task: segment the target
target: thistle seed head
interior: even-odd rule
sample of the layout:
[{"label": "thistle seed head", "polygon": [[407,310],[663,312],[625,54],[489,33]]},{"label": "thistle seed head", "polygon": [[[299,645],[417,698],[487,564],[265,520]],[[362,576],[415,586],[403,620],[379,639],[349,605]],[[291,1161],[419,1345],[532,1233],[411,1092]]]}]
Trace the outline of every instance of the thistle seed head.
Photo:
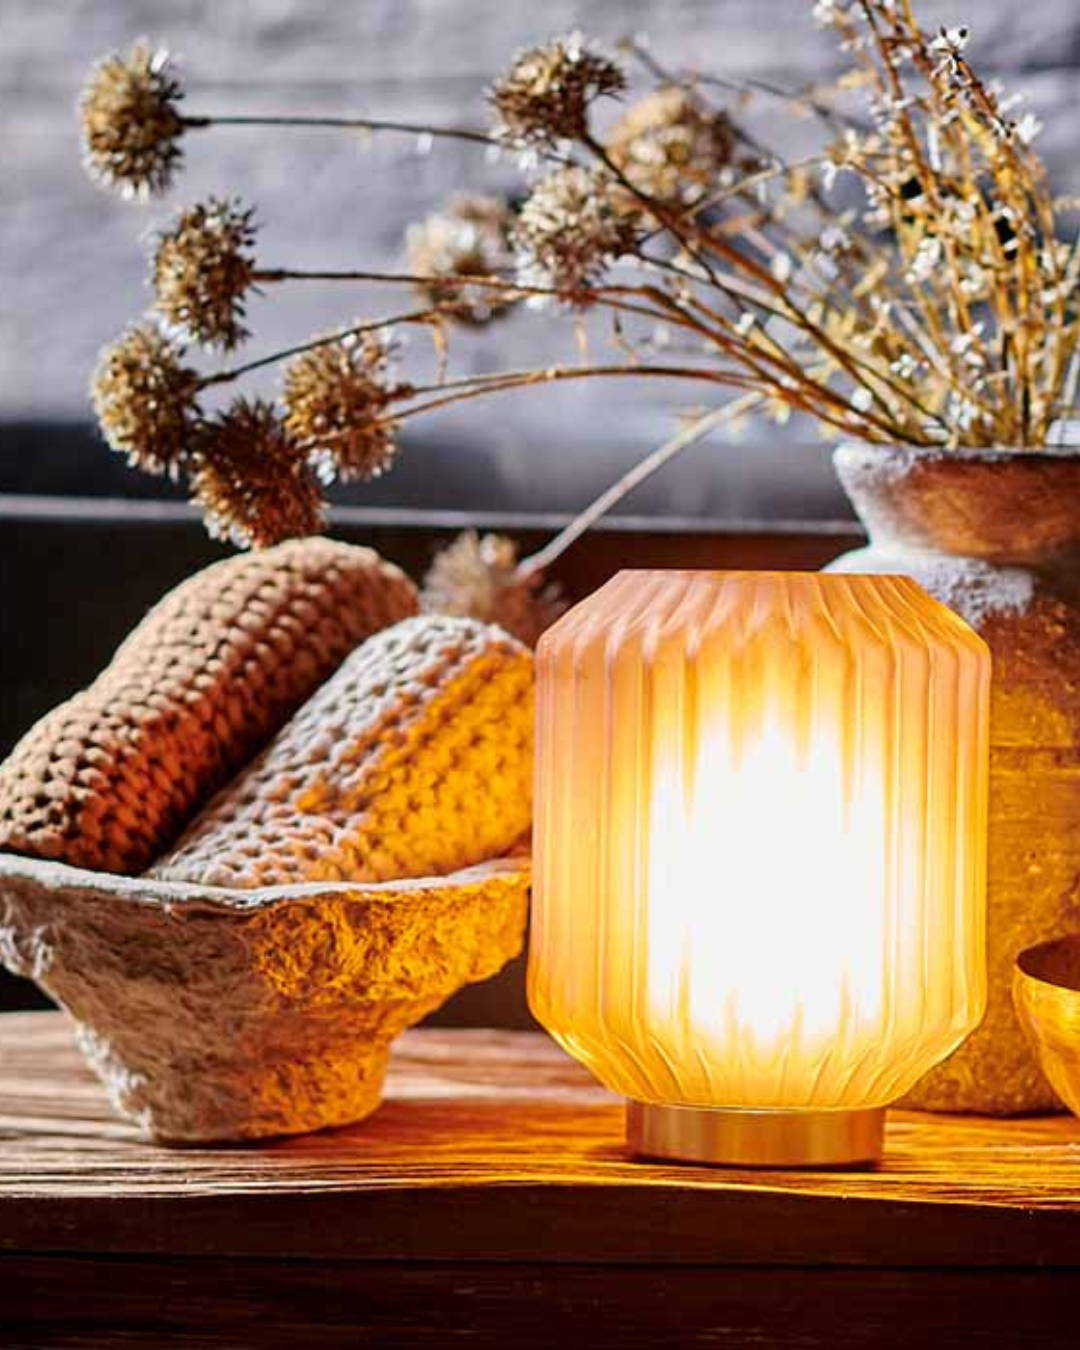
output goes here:
[{"label": "thistle seed head", "polygon": [[534,646],[542,634],[566,608],[556,588],[546,584],[541,573],[522,574],[517,571],[517,548],[511,539],[493,534],[481,536],[473,530],[462,534],[436,556],[425,578],[421,595],[422,609],[426,612],[468,617],[496,624],[529,646]]},{"label": "thistle seed head", "polygon": [[102,350],[91,384],[91,399],[104,436],[111,449],[124,454],[131,465],[147,473],[176,477],[190,450],[190,440],[198,415],[197,396],[200,380],[196,371],[184,365],[182,348],[150,324],[129,327],[117,341]]},{"label": "thistle seed head", "polygon": [[81,94],[80,109],[84,163],[91,176],[105,185],[118,187],[125,196],[141,198],[166,192],[182,159],[179,142],[186,126],[176,107],[183,96],[166,51],[152,48],[146,40],[137,41],[127,54],[112,53],[95,66]]},{"label": "thistle seed head", "polygon": [[509,309],[514,300],[498,288],[457,283],[442,278],[467,276],[499,278],[513,265],[508,241],[513,216],[505,199],[478,195],[457,195],[445,207],[409,227],[405,238],[409,272],[432,280],[417,284],[420,295],[464,325],[482,326]]},{"label": "thistle seed head", "polygon": [[723,111],[707,109],[690,89],[671,84],[653,92],[628,108],[613,128],[606,144],[609,156],[635,188],[651,197],[668,204],[693,205],[714,188],[722,171],[730,165],[734,150],[734,135],[731,122]]},{"label": "thistle seed head", "polygon": [[521,285],[554,289],[564,301],[583,307],[591,301],[590,292],[601,280],[610,262],[635,249],[638,227],[621,202],[612,179],[602,171],[573,166],[558,169],[539,182],[523,206],[513,232]]},{"label": "thistle seed head", "polygon": [[495,133],[499,139],[516,148],[549,148],[563,141],[580,140],[588,134],[589,109],[595,98],[619,94],[627,85],[623,70],[613,61],[589,48],[580,34],[575,33],[520,52],[508,72],[495,82],[488,95],[496,116]]},{"label": "thistle seed head", "polygon": [[369,480],[382,474],[392,463],[396,450],[394,419],[387,414],[391,403],[405,392],[405,387],[387,383],[390,343],[380,334],[370,332],[321,345],[294,358],[285,370],[283,382],[284,426],[292,440],[314,454],[324,479]]},{"label": "thistle seed head", "polygon": [[204,344],[230,350],[248,335],[243,323],[246,293],[252,285],[254,259],[250,252],[256,238],[251,211],[237,204],[211,198],[184,211],[169,230],[160,233],[152,262],[152,282],[156,296],[156,308],[168,322]]},{"label": "thistle seed head", "polygon": [[270,546],[286,539],[318,533],[323,525],[325,506],[319,486],[303,451],[289,436],[274,407],[265,401],[239,398],[222,414],[202,423],[195,444],[191,485],[193,502],[202,510],[207,529],[213,537],[229,540],[241,548]]}]

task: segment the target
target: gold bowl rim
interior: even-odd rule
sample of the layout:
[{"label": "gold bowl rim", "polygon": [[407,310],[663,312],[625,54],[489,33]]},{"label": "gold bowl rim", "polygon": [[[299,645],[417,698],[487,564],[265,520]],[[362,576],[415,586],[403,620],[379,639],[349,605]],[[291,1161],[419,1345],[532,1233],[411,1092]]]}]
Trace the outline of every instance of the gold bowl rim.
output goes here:
[{"label": "gold bowl rim", "polygon": [[[1080,932],[1073,932],[1032,945],[1020,951],[1015,960],[1015,967],[1019,977],[1025,982],[1051,989],[1064,996],[1074,995],[1080,1001]],[[1055,975],[1052,967],[1059,962],[1067,962],[1071,956],[1074,973],[1066,979]]]}]

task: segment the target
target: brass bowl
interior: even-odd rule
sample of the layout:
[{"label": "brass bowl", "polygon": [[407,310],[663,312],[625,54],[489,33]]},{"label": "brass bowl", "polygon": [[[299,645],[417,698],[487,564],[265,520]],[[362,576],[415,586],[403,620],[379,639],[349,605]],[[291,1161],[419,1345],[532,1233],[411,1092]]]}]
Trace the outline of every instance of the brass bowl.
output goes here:
[{"label": "brass bowl", "polygon": [[1080,1115],[1080,932],[1027,948],[1017,957],[1013,980],[1013,998],[1018,1017],[1043,1071],[1054,1090],[1074,1114]]}]

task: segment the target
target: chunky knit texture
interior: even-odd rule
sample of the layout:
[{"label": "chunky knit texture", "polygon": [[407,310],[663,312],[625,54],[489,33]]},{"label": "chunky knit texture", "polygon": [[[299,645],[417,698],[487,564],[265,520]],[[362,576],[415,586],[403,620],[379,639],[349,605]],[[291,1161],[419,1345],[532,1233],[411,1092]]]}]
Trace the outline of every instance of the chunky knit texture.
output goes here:
[{"label": "chunky knit texture", "polygon": [[307,703],[257,760],[218,796],[150,875],[163,879],[238,888],[339,880],[370,882],[449,873],[504,853],[529,830],[531,814],[532,742],[532,658],[529,650],[498,628],[467,619],[431,616],[409,619],[367,640]]},{"label": "chunky knit texture", "polygon": [[301,703],[329,677],[357,644],[374,632],[417,611],[416,591],[404,574],[369,550],[321,538],[308,538],[224,560],[201,571],[165,596],[123,643],[99,679],[36,723],[0,767],[0,848],[125,875],[139,873],[175,839],[201,805],[259,751]]}]

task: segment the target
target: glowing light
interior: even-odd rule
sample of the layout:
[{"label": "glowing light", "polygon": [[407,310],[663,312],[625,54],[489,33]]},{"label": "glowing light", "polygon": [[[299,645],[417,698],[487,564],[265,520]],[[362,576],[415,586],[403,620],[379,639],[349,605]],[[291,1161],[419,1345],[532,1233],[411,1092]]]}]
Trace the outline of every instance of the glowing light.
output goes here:
[{"label": "glowing light", "polygon": [[984,886],[989,656],[982,642],[962,621],[905,578],[834,574],[623,573],[548,630],[538,650],[538,745],[535,891],[529,984],[532,1009],[552,1034],[610,1087],[639,1102],[742,1110],[861,1111],[894,1101],[977,1024],[984,1004]]}]

